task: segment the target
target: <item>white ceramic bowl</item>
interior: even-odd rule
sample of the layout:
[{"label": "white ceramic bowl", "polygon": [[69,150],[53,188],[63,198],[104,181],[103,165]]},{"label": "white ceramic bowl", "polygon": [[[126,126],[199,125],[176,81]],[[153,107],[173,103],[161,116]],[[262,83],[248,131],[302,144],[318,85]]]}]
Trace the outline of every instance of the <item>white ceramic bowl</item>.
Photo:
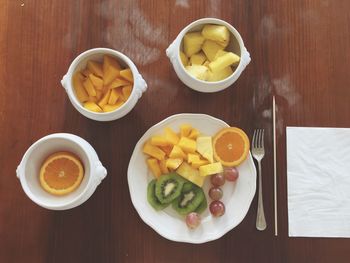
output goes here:
[{"label": "white ceramic bowl", "polygon": [[[107,174],[107,172],[100,162],[96,153],[92,146],[82,138],[72,134],[64,133],[56,133],[44,137],[35,142],[25,153],[16,171],[18,177],[24,191],[31,200],[40,206],[48,209],[57,210],[63,210],[75,207],[86,201],[93,193],[97,187]],[[79,187],[73,192],[63,196],[56,196],[48,193],[41,187],[39,179],[39,173],[41,165],[49,155],[59,151],[68,151],[73,153],[80,158],[84,167],[84,177]]]},{"label": "white ceramic bowl", "polygon": [[[118,119],[124,116],[128,113],[133,109],[137,102],[141,97],[143,92],[145,92],[147,88],[147,84],[138,71],[134,63],[126,56],[120,52],[111,49],[105,48],[94,48],[81,53],[78,57],[74,59],[70,66],[66,75],[62,77],[61,84],[65,89],[71,102],[76,109],[82,114],[86,117],[98,121],[110,121]],[[122,66],[130,68],[132,72],[134,80],[134,85],[130,96],[126,102],[119,108],[114,111],[110,112],[100,113],[90,111],[83,107],[76,97],[73,87],[72,78],[74,73],[81,70],[85,69],[88,61],[91,60],[102,62],[104,55],[108,55],[117,59]]]},{"label": "white ceramic bowl", "polygon": [[[239,77],[251,60],[249,52],[248,52],[240,35],[236,29],[230,24],[222,20],[214,18],[203,18],[193,22],[184,28],[169,47],[167,48],[166,53],[170,60],[177,75],[184,84],[196,91],[208,93],[217,92],[225,89],[232,85]],[[181,61],[179,52],[182,48],[184,35],[189,32],[199,31],[207,24],[214,24],[223,25],[227,27],[231,33],[231,38],[228,47],[225,49],[233,52],[241,57],[240,61],[233,74],[224,80],[213,82],[202,81],[190,75],[185,69]]]}]

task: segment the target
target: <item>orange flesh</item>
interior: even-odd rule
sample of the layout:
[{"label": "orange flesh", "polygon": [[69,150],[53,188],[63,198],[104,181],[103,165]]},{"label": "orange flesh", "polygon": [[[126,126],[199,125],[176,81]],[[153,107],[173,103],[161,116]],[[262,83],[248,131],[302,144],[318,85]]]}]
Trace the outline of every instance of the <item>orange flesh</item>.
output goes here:
[{"label": "orange flesh", "polygon": [[226,132],[218,138],[216,143],[215,146],[215,150],[217,154],[223,161],[227,162],[231,162],[237,160],[241,158],[244,151],[245,144],[244,141],[240,135],[234,132]]}]

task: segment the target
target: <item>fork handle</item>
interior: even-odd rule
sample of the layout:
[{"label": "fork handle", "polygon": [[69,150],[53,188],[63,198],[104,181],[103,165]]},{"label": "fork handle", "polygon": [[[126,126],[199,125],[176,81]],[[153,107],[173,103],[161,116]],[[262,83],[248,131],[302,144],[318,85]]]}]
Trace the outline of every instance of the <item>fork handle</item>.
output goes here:
[{"label": "fork handle", "polygon": [[265,217],[263,203],[262,190],[262,186],[261,167],[261,161],[258,161],[258,169],[259,185],[258,202],[258,206],[256,224],[256,228],[261,231],[265,230],[267,226]]}]

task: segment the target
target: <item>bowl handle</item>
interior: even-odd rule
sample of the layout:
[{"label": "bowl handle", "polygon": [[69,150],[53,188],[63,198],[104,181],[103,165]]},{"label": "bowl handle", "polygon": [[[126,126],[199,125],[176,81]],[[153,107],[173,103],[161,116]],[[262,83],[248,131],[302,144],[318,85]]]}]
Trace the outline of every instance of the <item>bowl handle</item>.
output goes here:
[{"label": "bowl handle", "polygon": [[21,164],[17,166],[16,173],[17,178],[20,179],[21,174],[23,174],[23,169],[21,165]]},{"label": "bowl handle", "polygon": [[61,84],[63,88],[67,91],[67,75],[64,75],[61,81]]},{"label": "bowl handle", "polygon": [[244,47],[242,51],[243,51],[241,57],[243,68],[242,70],[250,63],[251,59],[250,54],[245,47]]},{"label": "bowl handle", "polygon": [[175,59],[175,52],[174,54],[175,42],[177,40],[174,40],[169,46],[166,50],[166,54],[170,60],[171,62],[172,63],[173,63]]},{"label": "bowl handle", "polygon": [[137,74],[135,81],[134,80],[136,92],[138,100],[140,97],[141,99],[142,93],[146,91],[148,87],[146,81],[142,78],[141,74]]},{"label": "bowl handle", "polygon": [[105,167],[104,167],[100,161],[99,160],[96,164],[96,166],[94,176],[94,181],[96,188],[106,176],[107,175],[107,171]]}]

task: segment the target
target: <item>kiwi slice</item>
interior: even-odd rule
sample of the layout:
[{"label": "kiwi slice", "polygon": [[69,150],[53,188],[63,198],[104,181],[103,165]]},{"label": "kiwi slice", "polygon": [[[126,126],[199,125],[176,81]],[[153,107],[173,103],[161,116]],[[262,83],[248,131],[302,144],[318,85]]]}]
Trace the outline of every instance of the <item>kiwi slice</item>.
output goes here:
[{"label": "kiwi slice", "polygon": [[204,198],[200,205],[196,208],[195,212],[197,212],[199,214],[203,213],[207,208],[208,207],[207,202],[205,195],[204,194]]},{"label": "kiwi slice", "polygon": [[147,191],[147,199],[150,205],[157,211],[159,211],[167,207],[170,204],[164,204],[160,203],[160,202],[157,198],[155,194],[155,187],[157,180],[155,179],[148,184]]},{"label": "kiwi slice", "polygon": [[173,201],[172,206],[180,215],[186,215],[189,213],[196,211],[196,210],[201,204],[205,200],[205,195],[202,189],[197,186],[193,184],[192,185],[192,186],[189,190],[189,186],[185,185],[187,187],[181,193],[181,195]]},{"label": "kiwi slice", "polygon": [[163,175],[159,177],[156,183],[155,188],[155,195],[162,204],[168,204],[170,203],[180,195],[185,181],[178,174],[174,173],[168,173],[170,174]]}]

